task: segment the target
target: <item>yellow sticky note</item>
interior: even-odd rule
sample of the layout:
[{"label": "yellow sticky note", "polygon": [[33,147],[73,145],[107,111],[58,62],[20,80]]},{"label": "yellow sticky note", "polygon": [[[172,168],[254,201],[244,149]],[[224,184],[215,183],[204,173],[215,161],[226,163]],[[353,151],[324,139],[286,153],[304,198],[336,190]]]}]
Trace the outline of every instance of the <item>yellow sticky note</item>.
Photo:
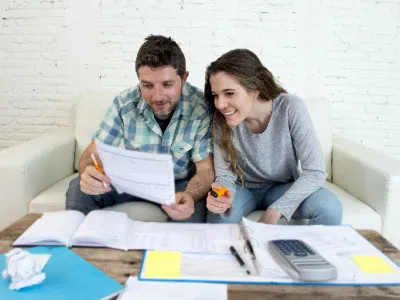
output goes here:
[{"label": "yellow sticky note", "polygon": [[357,255],[353,255],[353,258],[357,265],[366,273],[376,274],[377,273],[394,273],[395,271],[391,266],[380,257],[379,256]]},{"label": "yellow sticky note", "polygon": [[149,278],[179,278],[180,274],[181,260],[182,252],[166,251],[147,251],[146,256],[145,266],[144,273],[144,277]]}]

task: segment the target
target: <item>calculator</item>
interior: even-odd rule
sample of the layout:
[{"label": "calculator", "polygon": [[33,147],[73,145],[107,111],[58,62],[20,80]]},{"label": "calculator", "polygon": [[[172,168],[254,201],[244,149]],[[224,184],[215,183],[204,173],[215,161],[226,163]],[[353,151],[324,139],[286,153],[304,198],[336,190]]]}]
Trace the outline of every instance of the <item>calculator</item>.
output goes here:
[{"label": "calculator", "polygon": [[337,268],[331,264],[311,247],[302,240],[294,239],[280,239],[278,240],[272,240],[268,242],[269,249],[273,257],[280,266],[294,279],[302,281],[327,281],[337,279]]}]

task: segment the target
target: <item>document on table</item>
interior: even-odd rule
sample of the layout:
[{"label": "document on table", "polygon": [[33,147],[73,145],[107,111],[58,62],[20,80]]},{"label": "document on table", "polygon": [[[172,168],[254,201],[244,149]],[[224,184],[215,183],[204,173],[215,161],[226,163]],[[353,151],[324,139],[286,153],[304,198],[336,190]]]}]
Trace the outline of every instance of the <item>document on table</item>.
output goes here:
[{"label": "document on table", "polygon": [[230,254],[229,247],[234,243],[240,239],[240,227],[236,224],[207,224],[185,223],[174,223],[146,222],[132,221],[128,239],[129,249],[151,249],[167,251],[199,252],[204,253],[217,253]]},{"label": "document on table", "polygon": [[167,154],[144,153],[142,152],[124,149],[103,144],[96,140],[96,145],[99,156],[102,162],[104,171],[111,180],[111,184],[115,187],[118,193],[126,193],[151,201],[161,204],[171,204],[175,202],[175,185],[172,156]]},{"label": "document on table", "polygon": [[143,300],[165,299],[182,300],[227,300],[227,286],[224,284],[191,283],[180,283],[158,282],[148,282],[138,281],[136,277],[129,277],[129,278],[126,284],[126,289],[118,298],[118,300],[138,299]]},{"label": "document on table", "polygon": [[[183,250],[179,257],[179,272],[179,276],[174,276],[173,281],[190,281],[232,283],[238,282],[259,283],[289,283],[299,282],[288,275],[280,266],[268,250],[268,241],[276,239],[299,239],[303,240],[316,250],[331,263],[337,267],[338,275],[336,280],[323,283],[327,285],[400,285],[400,267],[388,257],[381,252],[350,226],[324,226],[320,225],[310,226],[268,225],[251,221],[244,218],[240,232],[242,234],[240,238],[233,239],[232,243],[236,248],[241,257],[250,271],[251,275],[247,275],[244,268],[240,266],[231,254],[222,251],[218,253],[211,252],[205,253],[187,252]],[[146,251],[139,276],[139,280],[169,280],[168,276],[153,274],[154,272],[147,273],[152,265]],[[245,244],[246,238],[251,242],[255,255],[255,259],[252,258]]]}]

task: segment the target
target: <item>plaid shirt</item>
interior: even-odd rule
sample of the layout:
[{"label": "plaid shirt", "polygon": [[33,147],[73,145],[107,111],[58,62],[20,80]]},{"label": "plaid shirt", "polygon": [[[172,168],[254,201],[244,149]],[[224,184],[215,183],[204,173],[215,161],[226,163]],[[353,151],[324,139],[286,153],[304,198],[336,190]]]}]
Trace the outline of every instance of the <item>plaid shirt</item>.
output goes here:
[{"label": "plaid shirt", "polygon": [[186,179],[190,176],[193,169],[193,163],[203,160],[212,152],[210,126],[211,122],[211,113],[205,102],[201,91],[188,83],[182,88],[181,95],[168,127],[163,134],[155,119],[151,107],[147,105],[141,95],[139,87],[127,89],[115,97],[97,131],[92,138],[106,144],[131,150],[154,153],[170,153],[173,158],[175,179]]}]

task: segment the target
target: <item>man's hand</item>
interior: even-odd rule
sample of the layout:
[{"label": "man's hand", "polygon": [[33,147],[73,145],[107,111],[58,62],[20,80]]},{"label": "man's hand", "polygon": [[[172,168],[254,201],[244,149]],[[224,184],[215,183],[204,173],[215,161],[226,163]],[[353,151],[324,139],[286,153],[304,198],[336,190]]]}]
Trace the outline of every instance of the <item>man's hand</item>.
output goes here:
[{"label": "man's hand", "polygon": [[[232,206],[232,202],[234,197],[233,192],[229,190],[226,191],[225,195],[215,198],[209,193],[208,192],[207,202],[206,206],[208,210],[215,214],[221,214],[225,212]],[[213,189],[220,189],[221,187],[218,183],[214,183],[211,185]]]},{"label": "man's hand", "polygon": [[[87,165],[84,171],[81,175],[80,183],[81,191],[86,194],[93,195],[99,195],[111,191],[110,184],[110,178],[105,175],[99,171],[92,165]],[[105,187],[103,183],[107,184],[107,188]]]},{"label": "man's hand", "polygon": [[169,205],[162,205],[162,209],[174,220],[185,220],[189,218],[194,212],[194,202],[193,198],[189,193],[185,192],[179,192],[175,194],[176,199],[176,203]]},{"label": "man's hand", "polygon": [[258,222],[269,224],[277,224],[282,215],[281,213],[271,208],[268,208]]}]

